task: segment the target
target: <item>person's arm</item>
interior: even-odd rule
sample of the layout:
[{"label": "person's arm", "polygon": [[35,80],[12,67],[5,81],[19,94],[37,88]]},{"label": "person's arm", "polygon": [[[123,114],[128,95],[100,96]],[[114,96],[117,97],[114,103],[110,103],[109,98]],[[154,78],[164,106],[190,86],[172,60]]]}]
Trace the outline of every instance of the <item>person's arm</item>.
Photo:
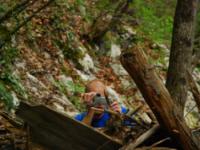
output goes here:
[{"label": "person's arm", "polygon": [[74,119],[78,121],[82,121],[86,115],[86,113],[84,112],[82,113],[80,113],[75,116]]},{"label": "person's arm", "polygon": [[110,87],[106,87],[106,90],[105,90],[107,97],[109,100],[111,104],[110,103],[111,110],[115,111],[116,112],[122,113],[122,109],[120,105],[120,101],[119,96],[116,92],[117,91],[115,91],[111,88]]},{"label": "person's arm", "polygon": [[121,113],[122,111],[120,106],[118,102],[117,101],[113,101],[111,105],[110,106],[113,111]]}]

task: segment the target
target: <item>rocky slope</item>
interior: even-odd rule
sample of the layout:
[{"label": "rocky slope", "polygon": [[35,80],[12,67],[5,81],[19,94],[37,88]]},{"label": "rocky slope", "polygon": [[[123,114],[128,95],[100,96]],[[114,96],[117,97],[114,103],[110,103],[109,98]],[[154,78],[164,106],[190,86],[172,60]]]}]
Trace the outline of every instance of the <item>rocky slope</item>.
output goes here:
[{"label": "rocky slope", "polygon": [[[139,103],[144,101],[136,86],[127,73],[120,64],[119,59],[122,50],[132,46],[136,46],[145,52],[149,57],[149,62],[154,65],[164,82],[165,82],[166,70],[168,65],[169,49],[164,45],[155,43],[147,39],[143,39],[136,31],[132,23],[124,21],[118,25],[116,30],[111,30],[107,32],[99,43],[94,43],[88,42],[82,37],[83,33],[87,33],[92,23],[87,13],[91,13],[95,6],[95,1],[93,5],[88,1],[83,5],[72,0],[67,3],[63,0],[59,0],[46,8],[35,16],[26,26],[22,27],[18,33],[12,37],[12,42],[6,45],[1,60],[1,70],[0,94],[3,100],[12,108],[18,105],[21,100],[33,102],[37,104],[44,104],[60,112],[68,114],[72,116],[80,111],[84,110],[84,107],[81,103],[80,94],[84,92],[84,87],[87,82],[93,79],[101,79],[119,95],[119,98],[124,105],[135,107]],[[19,15],[19,19],[23,19],[46,1],[45,0],[35,4],[25,12]],[[11,19],[4,24],[7,28],[12,28],[14,20]],[[198,126],[198,121],[194,120],[191,127]],[[199,72],[196,71],[197,80],[199,80]],[[94,19],[97,16],[98,10],[93,15]],[[92,6],[89,12],[87,12],[88,6]],[[193,111],[195,115],[198,116],[197,111]],[[194,104],[193,102],[190,106]]]}]

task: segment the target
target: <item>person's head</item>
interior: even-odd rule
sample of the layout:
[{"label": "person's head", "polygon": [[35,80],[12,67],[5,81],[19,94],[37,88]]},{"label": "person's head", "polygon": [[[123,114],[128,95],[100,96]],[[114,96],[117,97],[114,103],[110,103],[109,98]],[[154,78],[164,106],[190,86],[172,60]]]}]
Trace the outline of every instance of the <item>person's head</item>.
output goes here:
[{"label": "person's head", "polygon": [[[85,92],[87,93],[94,92],[98,93],[97,96],[95,96],[93,100],[94,100],[93,103],[95,103],[95,107],[94,105],[93,107],[104,109],[108,106],[104,105],[107,104],[107,100],[105,99],[106,97],[106,87],[104,83],[100,80],[95,79],[95,80],[90,81],[86,86],[86,88]],[[102,97],[104,98],[99,98]],[[106,101],[103,101],[104,100]]]},{"label": "person's head", "polygon": [[91,92],[95,92],[100,94],[102,96],[106,97],[106,92],[105,94],[106,87],[104,83],[103,82],[103,81],[96,79],[91,81],[86,85],[85,93],[86,92],[87,93]]}]

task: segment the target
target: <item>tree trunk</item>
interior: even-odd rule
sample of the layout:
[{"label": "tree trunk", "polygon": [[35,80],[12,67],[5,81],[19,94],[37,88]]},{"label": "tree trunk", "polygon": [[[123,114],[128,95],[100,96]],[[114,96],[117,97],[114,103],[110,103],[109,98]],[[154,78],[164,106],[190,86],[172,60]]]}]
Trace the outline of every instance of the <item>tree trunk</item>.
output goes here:
[{"label": "tree trunk", "polygon": [[198,2],[198,0],[178,0],[174,21],[174,25],[172,42],[171,49],[170,57],[169,68],[167,76],[167,80],[166,85],[172,97],[175,101],[176,105],[181,108],[182,113],[183,112],[186,99],[187,99],[187,93],[188,89],[187,84],[187,68],[191,68],[191,64],[193,49],[194,27],[197,10]]},{"label": "tree trunk", "polygon": [[165,128],[172,136],[183,149],[188,150],[195,150],[200,149],[200,144],[198,145],[198,141],[193,142],[192,136],[188,128],[185,123],[181,120],[182,116],[181,110],[180,109],[175,102],[174,104],[173,101],[168,91],[163,83],[154,70],[153,67],[149,66],[146,59],[144,54],[141,50],[137,49],[134,49],[129,52],[126,52],[122,53],[121,58],[121,62],[124,67],[128,72],[134,80],[141,92],[146,101],[154,113],[161,126]]},{"label": "tree trunk", "polygon": [[101,38],[105,35],[107,31],[115,27],[121,18],[123,14],[128,8],[129,4],[132,1],[130,0],[123,0],[119,1],[117,6],[114,11],[113,14],[110,15],[108,12],[102,12],[99,17],[95,20],[88,33],[85,33],[87,34],[82,36],[88,40],[88,41],[99,42]]}]

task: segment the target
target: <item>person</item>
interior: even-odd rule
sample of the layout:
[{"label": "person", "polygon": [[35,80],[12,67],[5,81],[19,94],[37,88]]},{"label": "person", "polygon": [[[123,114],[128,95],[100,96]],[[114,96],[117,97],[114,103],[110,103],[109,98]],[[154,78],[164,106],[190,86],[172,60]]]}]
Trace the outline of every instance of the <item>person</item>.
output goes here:
[{"label": "person", "polygon": [[[86,85],[86,89],[84,94],[82,94],[82,98],[83,102],[86,106],[87,107],[87,111],[85,112],[83,112],[75,116],[75,119],[79,121],[83,121],[83,120],[87,115],[89,112],[91,107],[99,108],[104,110],[108,108],[112,110],[113,111],[120,113],[126,113],[127,109],[124,107],[120,106],[118,101],[115,99],[109,99],[109,90],[101,80],[92,80]],[[104,111],[101,113],[95,114],[92,120],[91,125],[91,126],[99,128],[100,127],[105,127],[106,125],[106,123],[110,118],[111,117],[109,113],[105,111]],[[94,99],[97,97],[102,97],[102,102],[104,98],[107,101],[103,103],[96,103],[94,107],[93,103],[94,105]],[[108,102],[111,101],[110,103]]]}]

